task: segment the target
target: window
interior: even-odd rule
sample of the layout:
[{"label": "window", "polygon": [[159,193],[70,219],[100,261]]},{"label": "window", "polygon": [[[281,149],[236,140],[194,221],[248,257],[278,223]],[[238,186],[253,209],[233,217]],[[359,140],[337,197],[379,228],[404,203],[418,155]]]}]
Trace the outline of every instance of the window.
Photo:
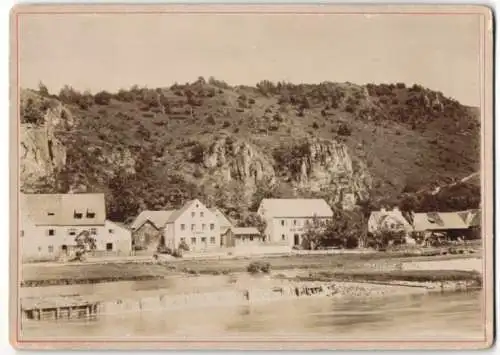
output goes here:
[{"label": "window", "polygon": [[214,230],[214,224],[210,224],[210,230]]},{"label": "window", "polygon": [[68,229],[68,233],[71,237],[72,236],[76,235],[76,229]]},{"label": "window", "polygon": [[96,216],[95,212],[94,212],[87,210],[86,214],[86,218],[91,218],[89,219],[95,218],[95,214]]},{"label": "window", "polygon": [[68,248],[67,245],[62,245],[61,248],[62,251],[67,251]]},{"label": "window", "polygon": [[39,252],[43,250],[42,249],[39,245],[38,250]]},{"label": "window", "polygon": [[185,224],[181,224],[180,226],[181,230],[185,230]]},{"label": "window", "polygon": [[211,236],[213,237],[210,237],[210,242],[211,244],[215,244],[215,237]]},{"label": "window", "polygon": [[204,231],[206,226],[205,224],[202,224],[202,231]]},{"label": "window", "polygon": [[296,225],[297,225],[297,220],[293,220],[293,224]]},{"label": "window", "polygon": [[204,217],[204,212],[200,212],[200,217]]},{"label": "window", "polygon": [[202,243],[206,243],[206,237],[202,237],[201,240]]},{"label": "window", "polygon": [[48,232],[49,237],[50,236],[54,236],[55,234],[55,230],[53,229],[49,229]]},{"label": "window", "polygon": [[97,235],[97,228],[91,228],[90,231],[91,234],[93,235]]},{"label": "window", "polygon": [[284,242],[285,238],[285,234],[282,234],[282,239]]},{"label": "window", "polygon": [[112,251],[113,249],[113,244],[111,243],[106,243],[106,251]]},{"label": "window", "polygon": [[56,215],[52,212],[48,212],[47,215],[49,216],[53,216]]},{"label": "window", "polygon": [[253,241],[254,237],[252,236],[249,237],[250,241]]},{"label": "window", "polygon": [[21,237],[24,237],[24,230],[21,230],[20,233]]},{"label": "window", "polygon": [[183,237],[181,237],[180,240],[180,242],[183,242],[181,243],[185,242],[185,238]]},{"label": "window", "polygon": [[194,231],[195,229],[195,224],[191,224],[191,231]]},{"label": "window", "polygon": [[108,231],[110,234],[114,234],[114,230],[113,229],[109,229]]},{"label": "window", "polygon": [[197,238],[193,237],[191,239],[191,244],[196,244],[196,239]]},{"label": "window", "polygon": [[195,217],[195,212],[191,212],[191,216],[194,217]]},{"label": "window", "polygon": [[283,220],[281,220],[281,225],[284,226],[285,225],[285,221]]},{"label": "window", "polygon": [[55,248],[51,245],[48,246],[48,251],[49,253],[53,253],[54,249]]},{"label": "window", "polygon": [[74,218],[77,219],[82,219],[83,215],[82,213],[75,211],[74,212]]}]

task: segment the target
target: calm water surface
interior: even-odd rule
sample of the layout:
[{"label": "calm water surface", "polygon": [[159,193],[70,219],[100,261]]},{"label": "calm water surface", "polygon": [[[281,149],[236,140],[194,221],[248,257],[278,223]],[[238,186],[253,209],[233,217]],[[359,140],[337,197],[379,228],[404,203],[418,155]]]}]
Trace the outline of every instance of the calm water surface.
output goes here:
[{"label": "calm water surface", "polygon": [[120,315],[101,316],[96,320],[36,322],[25,322],[21,333],[24,340],[44,339],[87,340],[107,338],[118,340],[128,337],[144,340],[159,340],[195,338],[201,340],[236,337],[289,337],[294,334],[310,337],[316,336],[336,340],[399,340],[403,337],[407,340],[474,340],[483,339],[484,329],[481,313],[481,292],[441,294],[389,297],[383,299],[361,300],[333,300],[328,298],[287,300],[256,305],[210,309],[199,309],[186,311],[129,313]]}]

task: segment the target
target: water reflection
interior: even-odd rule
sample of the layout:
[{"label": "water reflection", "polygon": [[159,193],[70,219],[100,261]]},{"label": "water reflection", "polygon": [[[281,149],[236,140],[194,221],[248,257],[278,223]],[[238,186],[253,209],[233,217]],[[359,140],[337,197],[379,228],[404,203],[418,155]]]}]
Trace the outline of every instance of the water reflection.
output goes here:
[{"label": "water reflection", "polygon": [[226,338],[234,335],[250,337],[259,336],[272,336],[297,334],[328,337],[333,340],[397,340],[403,337],[407,340],[452,340],[481,339],[484,333],[481,315],[480,292],[466,293],[401,296],[369,300],[335,300],[327,298],[286,300],[264,304],[212,309],[186,310],[174,312],[154,312],[132,313],[109,316],[101,316],[98,320],[90,321],[27,323],[23,325],[23,339],[74,339],[89,340],[102,337],[119,339],[127,336],[144,339],[164,339],[170,337]]}]

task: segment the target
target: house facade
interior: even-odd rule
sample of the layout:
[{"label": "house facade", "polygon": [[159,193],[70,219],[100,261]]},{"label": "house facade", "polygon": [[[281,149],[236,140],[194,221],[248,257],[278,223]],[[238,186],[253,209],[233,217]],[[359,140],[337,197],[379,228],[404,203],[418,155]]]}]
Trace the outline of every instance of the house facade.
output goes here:
[{"label": "house facade", "polygon": [[174,210],[168,210],[164,211],[144,211],[140,213],[131,225],[132,233],[132,246],[134,250],[145,250],[153,253],[155,252],[164,245],[164,241],[163,236],[164,232],[164,228]]},{"label": "house facade", "polygon": [[387,210],[383,208],[379,211],[372,211],[368,220],[368,233],[376,234],[382,231],[403,231],[407,233],[411,232],[413,228],[409,221],[404,217],[401,211],[397,207],[391,210]]},{"label": "house facade", "polygon": [[329,205],[322,199],[263,199],[259,207],[257,212],[266,222],[266,228],[264,232],[266,242],[277,244],[285,244],[291,247],[302,245],[303,236],[307,231],[307,227],[308,223],[312,223],[314,219],[325,220],[332,218],[333,212]]},{"label": "house facade", "polygon": [[165,245],[172,249],[177,249],[181,243],[185,243],[189,248],[190,251],[207,251],[213,249],[220,248],[221,242],[221,238],[219,220],[216,214],[209,209],[198,200],[196,199],[187,202],[182,208],[173,212],[170,216],[164,228],[164,237]]},{"label": "house facade", "polygon": [[54,260],[66,255],[76,246],[76,238],[82,233],[88,233],[96,242],[97,250],[118,254],[130,254],[131,246],[131,236],[130,232],[115,224],[106,220],[104,194],[89,194],[22,194],[20,200],[20,245],[23,260]]}]

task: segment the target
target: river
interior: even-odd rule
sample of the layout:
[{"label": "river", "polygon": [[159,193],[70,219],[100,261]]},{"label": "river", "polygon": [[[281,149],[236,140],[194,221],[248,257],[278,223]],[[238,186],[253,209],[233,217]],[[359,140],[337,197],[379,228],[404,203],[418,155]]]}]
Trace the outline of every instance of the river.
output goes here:
[{"label": "river", "polygon": [[107,339],[120,340],[200,340],[222,340],[234,337],[248,340],[270,337],[319,338],[333,340],[414,340],[459,341],[484,339],[484,322],[481,315],[481,292],[466,292],[468,293],[425,294],[406,296],[398,296],[367,300],[355,299],[336,300],[325,298],[284,300],[270,303],[212,309],[201,309],[177,311],[130,313],[118,315],[101,316],[93,320],[25,322],[21,332],[23,340],[73,340],[87,341]]}]

